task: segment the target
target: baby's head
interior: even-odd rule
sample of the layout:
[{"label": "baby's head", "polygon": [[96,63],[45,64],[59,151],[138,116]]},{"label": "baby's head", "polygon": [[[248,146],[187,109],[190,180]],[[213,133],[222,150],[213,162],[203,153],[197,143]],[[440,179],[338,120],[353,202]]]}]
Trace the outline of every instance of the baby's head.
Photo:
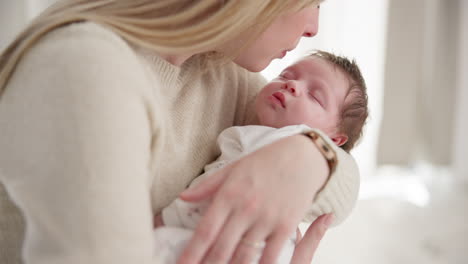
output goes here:
[{"label": "baby's head", "polygon": [[290,125],[304,124],[322,130],[339,146],[349,152],[362,134],[362,129],[368,115],[366,85],[357,64],[344,57],[321,51],[317,51],[286,68],[279,76],[266,85],[258,95],[255,104],[255,110],[261,125],[269,126],[278,128]]}]

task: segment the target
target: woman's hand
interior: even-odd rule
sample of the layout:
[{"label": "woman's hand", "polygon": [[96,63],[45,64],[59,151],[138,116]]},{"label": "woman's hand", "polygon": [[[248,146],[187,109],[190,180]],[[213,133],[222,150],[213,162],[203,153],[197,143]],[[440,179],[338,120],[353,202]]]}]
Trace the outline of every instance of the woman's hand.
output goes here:
[{"label": "woman's hand", "polygon": [[[201,184],[182,193],[181,198],[187,201],[199,201],[212,197],[213,201],[207,209],[196,230],[193,237],[179,260],[177,264],[222,263],[248,263],[259,256],[264,249],[259,263],[264,264],[274,263],[285,241],[294,233],[296,228],[317,192],[325,184],[329,171],[325,160],[315,146],[308,138],[301,135],[297,135],[277,141],[250,154],[221,170]],[[305,246],[317,247],[312,241],[321,237],[314,235],[318,230],[313,228],[311,238],[303,239]],[[297,259],[306,258],[305,250],[299,250]]]},{"label": "woman's hand", "polygon": [[307,264],[311,263],[312,259],[319,244],[329,226],[333,223],[334,217],[331,213],[326,215],[323,215],[316,219],[308,228],[303,238],[300,239],[297,244],[290,264]]}]

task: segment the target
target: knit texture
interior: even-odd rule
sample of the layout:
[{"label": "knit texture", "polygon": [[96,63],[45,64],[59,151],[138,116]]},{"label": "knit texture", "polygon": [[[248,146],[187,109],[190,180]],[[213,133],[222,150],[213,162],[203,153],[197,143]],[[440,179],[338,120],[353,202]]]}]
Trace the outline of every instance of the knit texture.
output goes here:
[{"label": "knit texture", "polygon": [[[20,255],[19,240],[27,222],[21,258],[25,263],[46,264],[119,263],[159,263],[153,252],[152,217],[177,196],[202,170],[204,165],[215,159],[219,154],[216,150],[216,139],[221,130],[234,125],[242,125],[253,120],[251,102],[257,92],[266,82],[257,74],[251,73],[231,63],[206,70],[200,75],[200,58],[192,58],[180,67],[173,66],[147,50],[131,46],[107,28],[91,23],[80,23],[56,29],[39,41],[21,60],[0,101],[0,179],[6,187],[9,197],[0,190],[0,243],[2,263],[16,263]],[[25,221],[10,201],[10,197],[21,211]],[[349,156],[345,153],[340,153],[339,160]]]}]

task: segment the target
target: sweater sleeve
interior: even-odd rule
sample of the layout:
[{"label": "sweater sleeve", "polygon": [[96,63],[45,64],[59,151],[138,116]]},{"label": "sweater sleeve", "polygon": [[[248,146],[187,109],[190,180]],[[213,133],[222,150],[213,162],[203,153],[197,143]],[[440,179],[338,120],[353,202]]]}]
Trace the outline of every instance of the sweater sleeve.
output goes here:
[{"label": "sweater sleeve", "polygon": [[48,34],[24,56],[0,101],[0,167],[3,173],[2,179],[11,197],[21,210],[26,220],[27,229],[22,255],[26,264],[81,263],[95,264],[100,263],[157,263],[153,253],[149,166],[151,137],[147,98],[149,83],[132,49],[122,40],[110,31],[96,25],[77,24],[58,29]]},{"label": "sweater sleeve", "polygon": [[329,145],[333,148],[337,155],[338,162],[334,172],[330,176],[325,184],[322,188],[316,195],[312,204],[303,220],[307,222],[313,221],[322,214],[330,213],[334,213],[335,219],[333,223],[333,227],[343,222],[351,213],[357,201],[360,185],[360,177],[358,168],[356,162],[352,156],[334,143],[329,137],[319,130],[315,129],[311,129],[321,135]]}]

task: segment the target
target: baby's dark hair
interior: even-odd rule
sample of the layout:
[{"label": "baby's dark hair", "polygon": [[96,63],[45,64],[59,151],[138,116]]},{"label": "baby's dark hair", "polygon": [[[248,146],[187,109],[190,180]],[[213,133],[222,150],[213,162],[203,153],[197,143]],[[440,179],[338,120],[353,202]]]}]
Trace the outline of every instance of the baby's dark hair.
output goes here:
[{"label": "baby's dark hair", "polygon": [[351,60],[343,56],[339,56],[331,53],[319,50],[316,50],[308,56],[313,56],[321,58],[331,63],[346,74],[349,80],[350,86],[343,105],[341,111],[340,123],[338,128],[341,133],[345,133],[348,137],[347,142],[340,147],[348,152],[353,148],[362,135],[363,128],[369,114],[368,111],[368,99],[365,81],[355,60]]}]

